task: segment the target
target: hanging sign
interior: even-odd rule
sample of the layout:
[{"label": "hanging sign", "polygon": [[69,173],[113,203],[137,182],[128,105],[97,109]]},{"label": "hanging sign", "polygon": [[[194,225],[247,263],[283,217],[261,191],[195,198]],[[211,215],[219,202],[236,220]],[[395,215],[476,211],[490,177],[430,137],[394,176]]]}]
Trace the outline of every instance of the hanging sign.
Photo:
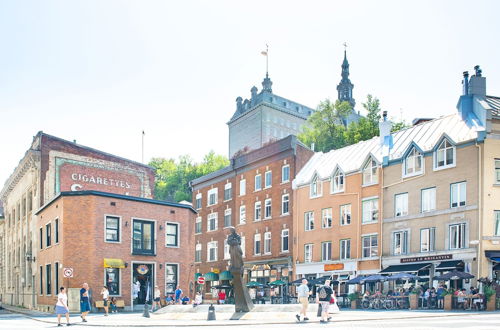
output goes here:
[{"label": "hanging sign", "polygon": [[149,269],[148,266],[144,265],[140,265],[136,268],[137,272],[141,275],[144,275],[148,273]]}]

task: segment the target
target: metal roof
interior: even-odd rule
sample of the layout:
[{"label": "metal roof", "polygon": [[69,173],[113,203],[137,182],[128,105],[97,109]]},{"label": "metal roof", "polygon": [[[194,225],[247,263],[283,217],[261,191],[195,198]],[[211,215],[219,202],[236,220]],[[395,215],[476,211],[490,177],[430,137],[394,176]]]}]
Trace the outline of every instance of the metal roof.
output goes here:
[{"label": "metal roof", "polygon": [[491,107],[492,113],[493,116],[500,117],[500,97],[490,96],[486,96],[485,99],[486,103]]},{"label": "metal roof", "polygon": [[[393,144],[389,154],[389,162],[402,158],[411,145],[415,145],[423,152],[431,152],[443,137],[447,137],[455,144],[461,144],[473,140],[477,138],[477,131],[484,129],[476,125],[475,116],[464,121],[459,113],[446,116],[419,124],[392,134]],[[319,152],[315,154],[301,170],[294,181],[294,187],[309,184],[314,176],[318,175],[320,179],[324,180],[330,178],[337,167],[341,168],[343,172],[347,174],[353,172],[359,171],[370,155],[380,164],[383,160],[381,144],[379,136],[372,139],[339,149],[333,150],[326,153]]]}]

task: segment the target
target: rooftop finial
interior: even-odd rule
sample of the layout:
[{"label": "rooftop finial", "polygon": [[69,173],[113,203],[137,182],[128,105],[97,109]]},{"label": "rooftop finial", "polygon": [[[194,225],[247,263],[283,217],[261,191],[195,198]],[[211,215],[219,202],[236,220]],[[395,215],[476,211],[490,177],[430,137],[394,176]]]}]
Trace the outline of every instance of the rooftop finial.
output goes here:
[{"label": "rooftop finial", "polygon": [[266,75],[262,83],[263,88],[263,92],[267,92],[272,93],[272,82],[268,74],[268,44],[266,44],[266,50],[261,52],[262,55],[266,56]]},{"label": "rooftop finial", "polygon": [[268,44],[266,44],[266,50],[261,52],[262,55],[266,56],[266,79],[268,76]]}]

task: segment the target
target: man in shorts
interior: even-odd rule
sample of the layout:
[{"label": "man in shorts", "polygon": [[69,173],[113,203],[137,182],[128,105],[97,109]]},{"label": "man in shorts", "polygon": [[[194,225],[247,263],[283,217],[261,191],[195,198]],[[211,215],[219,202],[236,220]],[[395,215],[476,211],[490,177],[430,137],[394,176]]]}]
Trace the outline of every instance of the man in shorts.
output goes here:
[{"label": "man in shorts", "polygon": [[[301,309],[300,314],[304,315],[303,316],[303,321],[308,321],[307,314],[307,310],[309,302],[308,300],[311,293],[307,284],[309,284],[308,283],[307,279],[302,279],[302,284],[298,287],[297,292],[298,290],[298,298],[299,302],[301,305]],[[301,321],[300,316],[299,314],[296,314],[296,317],[299,322]]]},{"label": "man in shorts", "polygon": [[82,322],[87,322],[86,317],[90,310],[89,289],[89,287],[87,283],[83,283],[82,287],[80,291],[80,306]]},{"label": "man in shorts", "polygon": [[322,311],[321,316],[320,323],[327,323],[329,319],[329,315],[328,313],[331,297],[333,293],[333,291],[331,287],[330,286],[330,280],[326,280],[323,286],[318,289],[316,297],[318,303],[321,304]]}]

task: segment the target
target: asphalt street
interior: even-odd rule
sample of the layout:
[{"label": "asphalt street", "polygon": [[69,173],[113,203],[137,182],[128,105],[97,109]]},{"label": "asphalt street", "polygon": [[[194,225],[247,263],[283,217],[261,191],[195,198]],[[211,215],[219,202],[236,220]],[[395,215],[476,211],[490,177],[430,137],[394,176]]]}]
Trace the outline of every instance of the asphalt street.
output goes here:
[{"label": "asphalt street", "polygon": [[[331,322],[327,324],[321,324],[314,320],[306,323],[288,324],[275,324],[264,327],[267,329],[298,329],[302,328],[313,329],[327,328],[348,329],[447,329],[451,328],[460,329],[472,329],[476,330],[489,329],[498,329],[500,324],[500,313],[489,314],[473,315],[459,314],[451,316],[441,317],[426,317],[414,319],[399,319],[383,320]],[[0,314],[0,330],[41,329],[63,329],[69,327],[58,327],[52,322],[56,319],[49,316],[36,320],[22,314],[10,313],[3,311]],[[114,327],[110,325],[105,327],[94,326],[90,323],[85,324],[76,323],[68,328],[91,329],[142,329],[146,328],[151,329],[165,329],[165,326],[140,327],[130,326],[131,327],[120,326]],[[249,329],[262,329],[263,325],[239,325],[235,324],[226,326],[217,325],[212,327],[207,320],[207,325],[202,327],[198,326],[185,326],[179,325],[178,327],[184,329],[220,329],[226,327],[235,327],[242,330]],[[73,318],[75,321],[79,318]]]}]

